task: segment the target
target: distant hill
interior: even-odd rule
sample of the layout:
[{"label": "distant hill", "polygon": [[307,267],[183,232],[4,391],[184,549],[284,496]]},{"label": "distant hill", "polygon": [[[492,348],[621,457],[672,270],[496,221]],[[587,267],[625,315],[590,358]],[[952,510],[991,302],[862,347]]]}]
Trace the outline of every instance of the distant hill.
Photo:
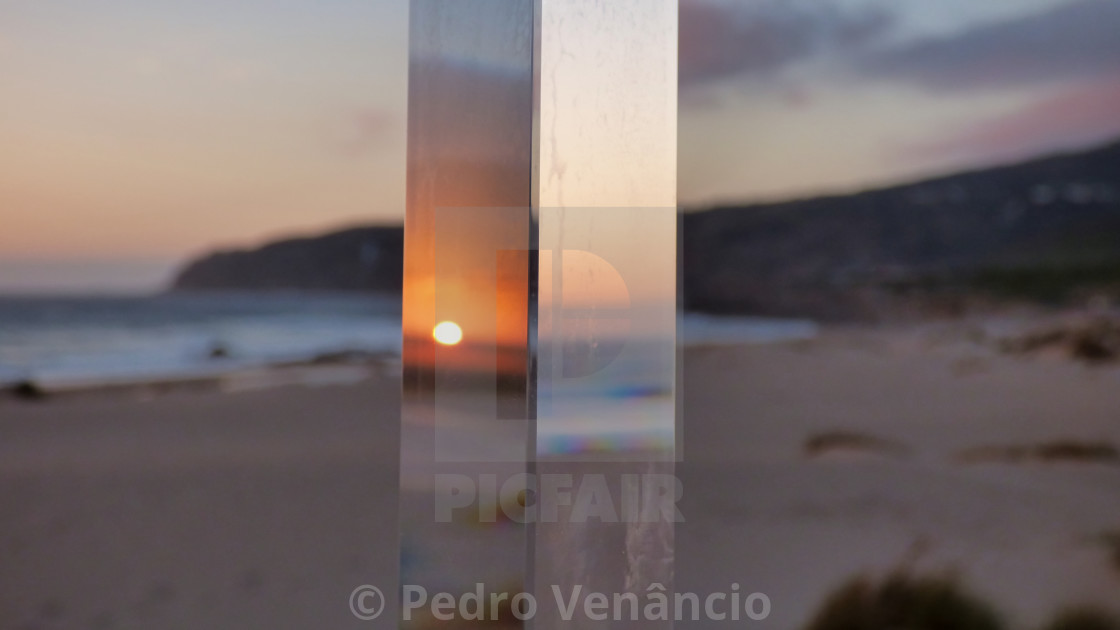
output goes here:
[{"label": "distant hill", "polygon": [[688,308],[714,312],[802,315],[830,318],[872,317],[910,308],[955,310],[978,300],[1018,299],[1055,302],[1075,297],[1095,287],[1115,291],[1120,285],[1120,147],[1120,142],[1098,149],[961,174],[869,192],[784,203],[720,208],[682,215],[685,302]]},{"label": "distant hill", "polygon": [[[685,307],[708,312],[820,317],[828,319],[880,317],[910,311],[955,311],[980,301],[1030,300],[1054,302],[1082,298],[1094,291],[1120,296],[1120,144],[868,192],[782,203],[721,207],[681,215]],[[288,289],[397,292],[401,285],[402,232],[400,227],[356,228],[319,237],[285,240],[250,251],[217,252],[189,264],[173,283],[176,290],[265,290]]]},{"label": "distant hill", "polygon": [[271,243],[257,249],[218,251],[188,263],[173,281],[172,289],[177,291],[258,290],[361,291],[385,293],[400,293],[403,270],[403,235],[401,227],[357,227],[316,237],[294,238]]}]

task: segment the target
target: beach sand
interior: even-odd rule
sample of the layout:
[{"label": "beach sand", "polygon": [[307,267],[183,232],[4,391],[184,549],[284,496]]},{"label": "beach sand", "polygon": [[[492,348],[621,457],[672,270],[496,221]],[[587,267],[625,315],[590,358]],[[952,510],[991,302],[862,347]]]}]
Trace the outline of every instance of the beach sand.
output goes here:
[{"label": "beach sand", "polygon": [[[1071,446],[1120,444],[1120,367],[1089,367],[1063,359],[1010,357],[975,342],[958,326],[825,330],[817,339],[777,344],[689,349],[684,356],[685,460],[676,467],[685,489],[680,508],[687,522],[677,525],[677,590],[705,593],[730,589],[767,593],[773,605],[770,618],[753,626],[794,630],[804,623],[831,589],[861,570],[879,574],[904,564],[919,572],[955,570],[969,587],[1007,613],[1013,627],[1032,628],[1065,604],[1088,602],[1120,606],[1120,567],[1114,566],[1101,535],[1120,531],[1120,463],[1098,450]],[[358,584],[395,585],[396,575],[399,382],[375,375],[357,384],[283,387],[254,391],[174,391],[142,399],[125,393],[76,395],[38,401],[0,401],[0,628],[391,628],[390,617],[364,623],[351,617],[347,599]]]},{"label": "beach sand", "polygon": [[355,586],[395,575],[399,382],[373,379],[357,385],[316,388],[285,388],[241,393],[181,392],[143,402],[96,395],[0,407],[0,628],[33,628],[310,628],[391,627],[359,622],[350,615],[346,599]]}]

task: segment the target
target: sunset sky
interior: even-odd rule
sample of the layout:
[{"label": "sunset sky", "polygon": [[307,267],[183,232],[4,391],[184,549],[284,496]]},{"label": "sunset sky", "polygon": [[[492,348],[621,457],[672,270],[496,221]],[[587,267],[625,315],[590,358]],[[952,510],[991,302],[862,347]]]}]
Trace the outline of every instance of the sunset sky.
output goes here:
[{"label": "sunset sky", "polygon": [[[217,246],[252,245],[283,234],[321,231],[342,225],[400,221],[403,215],[407,0],[99,0],[0,0],[0,290],[129,290],[158,288],[178,261]],[[1096,143],[1120,136],[1120,0],[682,0],[679,189],[682,204],[785,198],[857,188]]]}]

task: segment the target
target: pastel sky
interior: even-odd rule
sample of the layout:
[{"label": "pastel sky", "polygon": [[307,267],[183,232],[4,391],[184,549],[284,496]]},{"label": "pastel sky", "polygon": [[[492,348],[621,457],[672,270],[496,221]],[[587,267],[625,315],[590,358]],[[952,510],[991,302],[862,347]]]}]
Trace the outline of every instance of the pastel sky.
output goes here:
[{"label": "pastel sky", "polygon": [[[0,290],[132,290],[157,288],[180,260],[216,246],[253,245],[278,235],[319,231],[350,224],[400,221],[403,215],[407,0],[0,0]],[[854,189],[1101,142],[1120,135],[1120,0],[682,0],[679,188],[682,205],[783,198]]]}]

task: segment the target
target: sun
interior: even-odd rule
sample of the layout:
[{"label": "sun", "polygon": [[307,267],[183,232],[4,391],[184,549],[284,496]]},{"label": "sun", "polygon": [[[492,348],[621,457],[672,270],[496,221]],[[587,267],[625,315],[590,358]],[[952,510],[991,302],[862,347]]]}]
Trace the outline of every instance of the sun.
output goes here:
[{"label": "sun", "polygon": [[462,339],[463,335],[461,327],[452,321],[444,321],[439,323],[434,327],[432,335],[436,342],[445,345],[457,345]]}]

